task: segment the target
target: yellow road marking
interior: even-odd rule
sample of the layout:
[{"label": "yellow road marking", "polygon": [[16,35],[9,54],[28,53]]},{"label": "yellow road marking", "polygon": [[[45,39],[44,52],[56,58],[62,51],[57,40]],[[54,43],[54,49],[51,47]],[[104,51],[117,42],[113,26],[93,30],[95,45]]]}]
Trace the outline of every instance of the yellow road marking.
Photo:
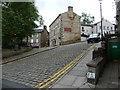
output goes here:
[{"label": "yellow road marking", "polygon": [[94,44],[91,46],[84,52],[77,57],[67,65],[59,71],[56,73],[51,77],[39,84],[34,87],[42,88],[46,87],[48,85],[52,82],[56,80],[57,78],[63,74],[69,69],[77,62],[81,59],[79,58],[81,58],[85,55],[87,51],[92,49],[96,44]]},{"label": "yellow road marking", "polygon": [[48,85],[52,82],[56,80],[57,78],[63,74],[70,68],[74,65],[73,64],[68,67],[63,71],[50,81],[48,82],[44,85],[39,87],[39,88],[43,88]]},{"label": "yellow road marking", "polygon": [[87,50],[91,50],[96,44],[95,42],[92,46],[87,49]]}]

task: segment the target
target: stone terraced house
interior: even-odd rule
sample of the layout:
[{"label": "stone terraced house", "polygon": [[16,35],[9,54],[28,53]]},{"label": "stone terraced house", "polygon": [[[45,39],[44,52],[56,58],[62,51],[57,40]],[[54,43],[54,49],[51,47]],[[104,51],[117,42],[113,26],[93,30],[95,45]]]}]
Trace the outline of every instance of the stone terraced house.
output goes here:
[{"label": "stone terraced house", "polygon": [[81,32],[80,27],[81,27],[80,24],[80,16],[73,12],[73,8],[74,7],[70,6],[68,7],[68,11],[60,14],[58,16],[51,24],[49,27],[50,31],[50,46],[61,45],[73,43],[81,41],[81,37],[80,30]]},{"label": "stone terraced house", "polygon": [[43,29],[35,29],[35,33],[32,35],[31,36],[29,39],[29,43],[30,42],[32,47],[48,47],[49,45],[49,31],[48,33],[47,28],[45,25]]}]

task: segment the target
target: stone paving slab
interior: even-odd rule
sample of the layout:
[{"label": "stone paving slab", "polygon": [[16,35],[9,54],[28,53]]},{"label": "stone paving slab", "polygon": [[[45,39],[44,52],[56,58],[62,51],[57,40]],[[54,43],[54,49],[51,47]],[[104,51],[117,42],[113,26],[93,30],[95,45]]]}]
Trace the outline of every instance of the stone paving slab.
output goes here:
[{"label": "stone paving slab", "polygon": [[86,83],[86,77],[77,77],[75,81],[72,86],[79,88],[80,87],[85,83]]},{"label": "stone paving slab", "polygon": [[[52,88],[75,88],[76,87],[65,85],[57,84]],[[64,89],[62,89],[62,90],[63,90]]]},{"label": "stone paving slab", "polygon": [[[89,90],[95,90],[95,85],[88,83],[84,83],[83,85],[78,88],[83,88],[83,89],[86,88]],[[92,89],[89,89],[90,88]],[[80,89],[80,90],[81,90],[82,89]],[[105,88],[105,90],[106,90],[106,89]]]},{"label": "stone paving slab", "polygon": [[64,77],[63,78],[59,83],[59,84],[63,85],[67,85],[72,86],[72,85],[76,79],[77,77],[78,76],[67,75]]},{"label": "stone paving slab", "polygon": [[102,75],[100,77],[98,82],[96,86],[96,88],[119,88],[120,87],[119,76],[120,72],[119,74],[118,70],[120,66],[120,63],[118,62],[114,62],[110,61],[112,62],[108,62],[105,67],[103,71],[102,70]]},{"label": "stone paving slab", "polygon": [[69,72],[68,75],[77,76],[85,76],[86,75],[86,71],[82,70],[73,70]]}]

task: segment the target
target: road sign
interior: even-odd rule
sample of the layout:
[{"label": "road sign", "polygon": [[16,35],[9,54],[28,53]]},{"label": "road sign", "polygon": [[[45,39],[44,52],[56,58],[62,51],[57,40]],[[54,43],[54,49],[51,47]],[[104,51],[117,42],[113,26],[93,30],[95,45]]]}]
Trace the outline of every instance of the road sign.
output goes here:
[{"label": "road sign", "polygon": [[95,79],[95,73],[89,72],[87,72],[87,78],[94,79]]}]

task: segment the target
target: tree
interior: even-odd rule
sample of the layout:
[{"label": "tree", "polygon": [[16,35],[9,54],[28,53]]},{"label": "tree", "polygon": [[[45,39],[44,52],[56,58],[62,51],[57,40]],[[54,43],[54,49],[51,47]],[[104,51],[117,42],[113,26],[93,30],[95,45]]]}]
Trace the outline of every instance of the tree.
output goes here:
[{"label": "tree", "polygon": [[[29,36],[34,33],[34,30],[32,29],[39,27],[35,24],[35,20],[36,21],[42,22],[40,20],[44,19],[42,18],[43,19],[39,19],[38,11],[35,6],[34,3],[35,2],[9,2],[5,3],[2,3],[2,17],[3,15],[2,20],[2,37],[3,43],[2,43],[4,47],[8,47],[11,44],[19,43],[21,44],[23,39]],[[13,46],[12,44],[11,46]]]},{"label": "tree", "polygon": [[81,22],[84,24],[92,24],[93,23],[95,19],[94,16],[92,16],[89,14],[82,12],[81,18]]}]

